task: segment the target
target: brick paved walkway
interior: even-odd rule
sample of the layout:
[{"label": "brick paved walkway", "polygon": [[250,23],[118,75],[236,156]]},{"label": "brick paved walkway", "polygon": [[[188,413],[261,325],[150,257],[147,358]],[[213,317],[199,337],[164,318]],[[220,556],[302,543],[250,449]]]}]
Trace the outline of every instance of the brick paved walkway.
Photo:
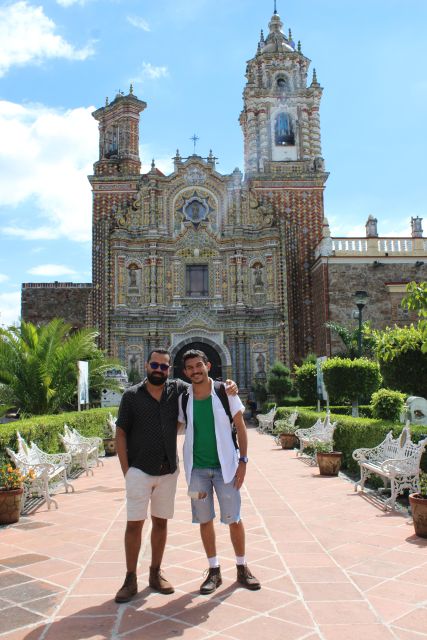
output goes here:
[{"label": "brick paved walkway", "polygon": [[216,525],[224,584],[211,596],[200,596],[198,590],[206,564],[196,526],[191,525],[189,503],[181,473],[174,520],[170,524],[164,571],[177,590],[170,596],[157,595],[146,586],[149,557],[149,529],[145,530],[139,570],[139,594],[132,603],[117,606],[112,599],[124,576],[123,534],[125,521],[123,484],[117,458],[106,458],[104,468],[96,469],[94,477],[75,479],[76,494],[58,495],[59,509],[48,511],[43,504],[34,515],[21,519],[18,525],[0,528],[0,638],[11,640],[144,640],[180,637],[193,640],[208,638],[244,640],[263,638],[270,640],[420,640],[427,637],[427,541],[415,537],[410,519],[404,513],[385,514],[372,499],[354,494],[352,485],[344,478],[322,478],[292,452],[283,451],[274,445],[272,438],[249,429],[250,459],[246,483],[242,491],[244,520],[247,532],[247,555],[251,570],[262,582],[262,591],[250,592],[236,586],[233,554],[225,525]]}]

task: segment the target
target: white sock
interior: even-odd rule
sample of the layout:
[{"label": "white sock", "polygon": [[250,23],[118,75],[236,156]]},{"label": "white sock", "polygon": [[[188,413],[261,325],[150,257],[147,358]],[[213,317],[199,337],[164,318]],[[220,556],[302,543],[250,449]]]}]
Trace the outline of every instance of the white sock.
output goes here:
[{"label": "white sock", "polygon": [[219,566],[219,561],[217,556],[213,557],[208,558],[209,566],[209,568],[218,568]]},{"label": "white sock", "polygon": [[236,556],[236,565],[246,565],[246,560],[245,556]]}]

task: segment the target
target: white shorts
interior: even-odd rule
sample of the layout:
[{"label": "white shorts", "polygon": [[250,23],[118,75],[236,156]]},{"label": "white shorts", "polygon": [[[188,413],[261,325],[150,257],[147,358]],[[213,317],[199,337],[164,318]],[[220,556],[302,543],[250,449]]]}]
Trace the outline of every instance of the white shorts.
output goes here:
[{"label": "white shorts", "polygon": [[130,467],[125,475],[127,506],[127,521],[139,521],[147,519],[148,506],[151,500],[151,515],[163,519],[168,519],[173,518],[175,497],[179,468],[172,474],[167,474],[159,476],[152,476],[147,474],[139,469],[134,467]]}]

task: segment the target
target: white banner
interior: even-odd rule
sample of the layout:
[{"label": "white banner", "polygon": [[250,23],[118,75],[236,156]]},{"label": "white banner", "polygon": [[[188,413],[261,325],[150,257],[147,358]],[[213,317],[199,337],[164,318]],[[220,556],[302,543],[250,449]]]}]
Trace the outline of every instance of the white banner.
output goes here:
[{"label": "white banner", "polygon": [[89,404],[89,367],[87,361],[78,361],[78,406]]},{"label": "white banner", "polygon": [[327,356],[322,356],[317,358],[317,396],[319,400],[323,400],[328,402],[328,395],[327,390],[325,386],[324,381],[322,369],[322,364],[327,360]]}]

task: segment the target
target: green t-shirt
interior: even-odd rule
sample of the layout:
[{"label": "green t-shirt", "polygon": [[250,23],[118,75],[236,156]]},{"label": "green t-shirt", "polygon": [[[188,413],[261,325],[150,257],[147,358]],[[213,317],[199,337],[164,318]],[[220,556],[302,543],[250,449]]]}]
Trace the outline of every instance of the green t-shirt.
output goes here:
[{"label": "green t-shirt", "polygon": [[220,467],[220,463],[217,450],[213,409],[212,404],[212,395],[207,398],[202,400],[193,399],[193,426],[194,432],[193,455],[193,468],[215,468]]}]

